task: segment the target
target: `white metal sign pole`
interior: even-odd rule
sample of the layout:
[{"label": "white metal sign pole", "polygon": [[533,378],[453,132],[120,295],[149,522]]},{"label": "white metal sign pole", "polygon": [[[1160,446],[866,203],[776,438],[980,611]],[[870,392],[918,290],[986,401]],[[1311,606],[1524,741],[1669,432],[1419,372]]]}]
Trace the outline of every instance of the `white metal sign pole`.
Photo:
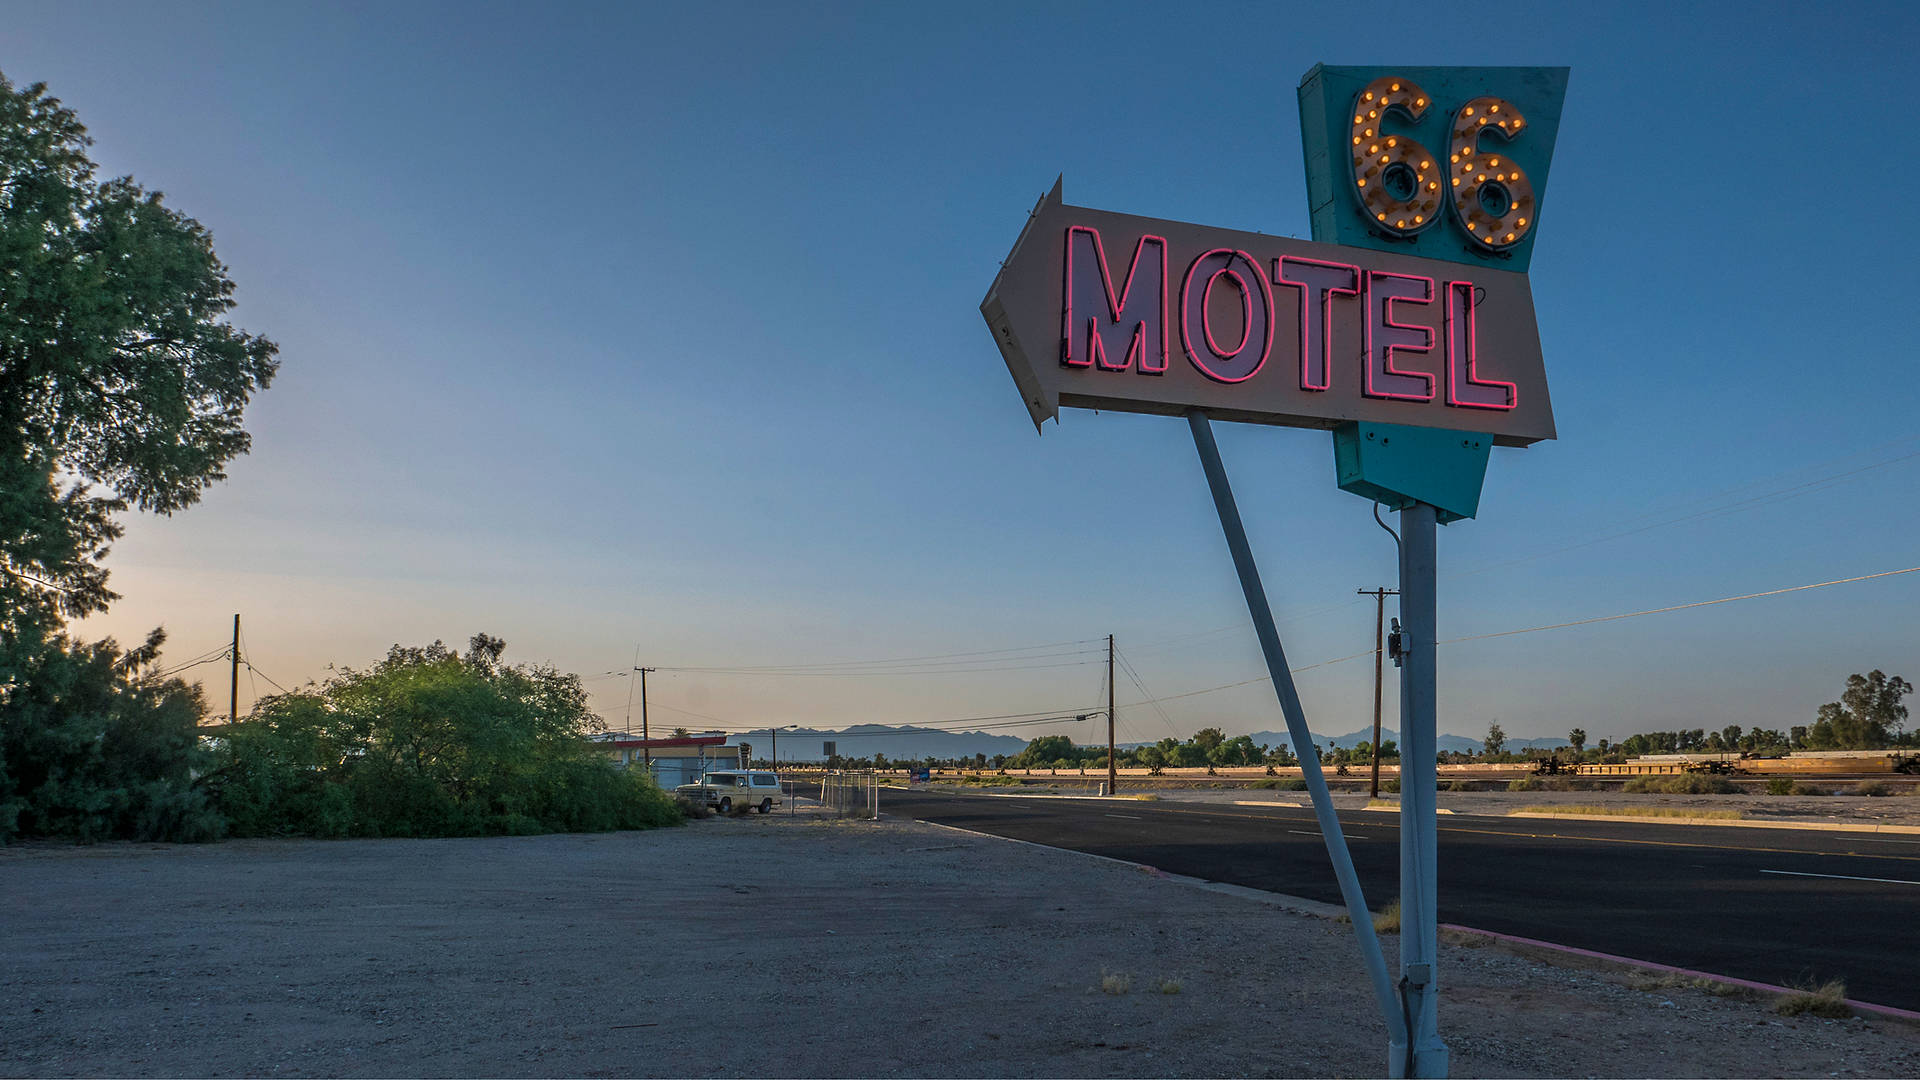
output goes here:
[{"label": "white metal sign pole", "polygon": [[[1194,439],[1262,650],[1340,887],[1381,1013],[1389,1029],[1391,1044],[1405,1047],[1407,1039],[1404,1005],[1392,986],[1381,949],[1320,765],[1309,729],[1276,628],[1208,418],[1202,410],[1187,413]],[[1432,508],[1427,508],[1429,527],[1433,523]]]},{"label": "white metal sign pole", "polygon": [[1401,988],[1410,1040],[1389,1045],[1389,1077],[1447,1077],[1449,1052],[1437,1033],[1437,960],[1436,673],[1436,508],[1416,501],[1400,512],[1402,531],[1400,554],[1400,601],[1404,655],[1401,696],[1400,874],[1401,880]]}]

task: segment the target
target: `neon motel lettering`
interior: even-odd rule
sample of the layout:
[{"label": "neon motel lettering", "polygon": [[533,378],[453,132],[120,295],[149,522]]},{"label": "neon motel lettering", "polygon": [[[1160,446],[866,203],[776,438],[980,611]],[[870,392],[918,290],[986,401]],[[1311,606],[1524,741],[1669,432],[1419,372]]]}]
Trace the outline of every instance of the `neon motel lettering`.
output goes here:
[{"label": "neon motel lettering", "polygon": [[[1335,378],[1334,304],[1337,297],[1355,297],[1363,306],[1360,384],[1366,397],[1422,403],[1435,399],[1437,374],[1400,366],[1408,355],[1433,352],[1436,334],[1430,326],[1397,321],[1395,304],[1428,306],[1436,303],[1434,279],[1294,256],[1274,258],[1270,277],[1246,251],[1216,247],[1193,258],[1181,279],[1178,316],[1182,349],[1196,370],[1211,380],[1231,384],[1253,379],[1268,363],[1275,335],[1275,285],[1293,289],[1298,319],[1298,383],[1303,391],[1327,391]],[[1157,375],[1167,372],[1170,350],[1170,306],[1167,240],[1147,233],[1139,238],[1118,292],[1099,229],[1076,225],[1066,229],[1060,362],[1067,367]],[[1470,280],[1444,282],[1442,347],[1446,406],[1506,411],[1518,408],[1517,384],[1482,378],[1477,370],[1476,288]],[[1240,301],[1239,336],[1221,333],[1214,324],[1215,295],[1223,290]]]}]

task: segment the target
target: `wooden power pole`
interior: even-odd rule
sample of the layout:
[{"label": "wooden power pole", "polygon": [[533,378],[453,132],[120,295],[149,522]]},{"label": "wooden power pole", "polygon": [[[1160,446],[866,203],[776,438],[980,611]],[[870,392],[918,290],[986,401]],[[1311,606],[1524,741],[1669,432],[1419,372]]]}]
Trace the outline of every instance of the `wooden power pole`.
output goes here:
[{"label": "wooden power pole", "polygon": [[1108,699],[1107,715],[1109,762],[1108,792],[1109,796],[1117,795],[1117,763],[1115,741],[1115,649],[1114,636],[1110,634],[1107,681]]},{"label": "wooden power pole", "polygon": [[237,698],[238,670],[241,661],[240,646],[240,614],[234,614],[233,635],[230,651],[231,667],[230,690],[230,725],[237,723]]},{"label": "wooden power pole", "polygon": [[646,675],[656,669],[644,667],[635,668],[640,674],[641,702],[643,729],[643,753],[644,763],[650,774],[651,766],[650,741],[648,722],[646,682]]},{"label": "wooden power pole", "polygon": [[1374,590],[1358,589],[1357,594],[1376,596],[1376,629],[1375,676],[1372,739],[1372,753],[1370,798],[1378,798],[1381,754],[1381,722],[1383,666],[1384,598],[1389,595],[1399,595],[1397,590],[1378,588]]}]

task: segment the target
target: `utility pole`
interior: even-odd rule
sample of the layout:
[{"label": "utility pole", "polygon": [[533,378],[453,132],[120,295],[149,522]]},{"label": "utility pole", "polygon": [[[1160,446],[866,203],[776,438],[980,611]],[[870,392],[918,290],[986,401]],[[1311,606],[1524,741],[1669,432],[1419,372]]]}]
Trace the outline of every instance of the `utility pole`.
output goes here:
[{"label": "utility pole", "polygon": [[646,681],[646,675],[656,669],[635,666],[640,675],[641,703],[643,730],[642,735],[644,764],[651,776],[650,738],[648,724]]},{"label": "utility pole", "polygon": [[1109,772],[1107,789],[1109,796],[1117,795],[1117,764],[1115,742],[1115,644],[1114,635],[1110,634],[1107,680],[1108,696],[1107,723],[1108,730]]},{"label": "utility pole", "polygon": [[230,725],[237,723],[237,699],[238,669],[240,665],[240,614],[236,613],[234,617],[233,636],[230,649],[231,667],[230,694]]},{"label": "utility pole", "polygon": [[1371,789],[1370,798],[1377,799],[1379,794],[1382,695],[1382,658],[1384,623],[1384,598],[1388,595],[1399,595],[1398,590],[1379,588],[1373,590],[1357,589],[1359,595],[1374,595],[1377,601],[1376,616],[1375,680],[1373,715]]}]

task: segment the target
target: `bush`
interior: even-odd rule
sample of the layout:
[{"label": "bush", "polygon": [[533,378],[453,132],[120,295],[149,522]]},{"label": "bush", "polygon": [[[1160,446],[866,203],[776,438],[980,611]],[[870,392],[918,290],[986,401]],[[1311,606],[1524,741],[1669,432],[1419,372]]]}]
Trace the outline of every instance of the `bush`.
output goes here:
[{"label": "bush", "polygon": [[1382,790],[1389,792],[1396,793],[1401,792],[1401,784],[1400,780],[1396,778],[1387,780],[1382,783]]},{"label": "bush", "polygon": [[194,777],[208,763],[196,727],[206,708],[200,690],[179,680],[154,677],[164,634],[156,629],[141,647],[123,652],[112,639],[86,644],[59,634],[42,636],[30,631],[0,636],[0,843],[18,836],[37,836],[87,843],[113,839],[198,842],[219,839],[226,825]]},{"label": "bush", "polygon": [[1542,782],[1536,778],[1529,776],[1514,779],[1509,784],[1507,790],[1515,792],[1520,792],[1540,790],[1543,786]]},{"label": "bush", "polygon": [[1686,773],[1687,774],[1638,777],[1628,781],[1621,790],[1630,793],[1683,794],[1741,794],[1743,789],[1725,778],[1708,774]]},{"label": "bush", "polygon": [[1781,796],[1792,794],[1795,785],[1792,780],[1781,777],[1768,779],[1766,786],[1766,793],[1770,795]]},{"label": "bush", "polygon": [[1255,789],[1297,791],[1307,790],[1306,781],[1302,778],[1274,778],[1256,781],[1246,786]]},{"label": "bush", "polygon": [[1461,780],[1440,780],[1438,784],[1438,790],[1457,792],[1475,791],[1479,789],[1472,782]]},{"label": "bush", "polygon": [[1873,781],[1866,781],[1858,784],[1849,794],[1859,796],[1882,797],[1892,796],[1894,792],[1891,786],[1883,782]]},{"label": "bush", "polygon": [[581,832],[658,827],[682,821],[682,811],[643,770],[619,770],[584,738],[595,726],[577,677],[546,668],[504,667],[496,663],[504,644],[480,634],[465,658],[437,643],[424,649],[395,648],[373,670],[343,672],[318,689],[271,697],[225,742],[219,767],[208,779],[235,836],[386,836],[518,835],[558,831]]},{"label": "bush", "polygon": [[1792,785],[1791,794],[1799,796],[1811,796],[1822,797],[1831,795],[1832,791],[1826,787],[1802,782],[1796,782]]}]

